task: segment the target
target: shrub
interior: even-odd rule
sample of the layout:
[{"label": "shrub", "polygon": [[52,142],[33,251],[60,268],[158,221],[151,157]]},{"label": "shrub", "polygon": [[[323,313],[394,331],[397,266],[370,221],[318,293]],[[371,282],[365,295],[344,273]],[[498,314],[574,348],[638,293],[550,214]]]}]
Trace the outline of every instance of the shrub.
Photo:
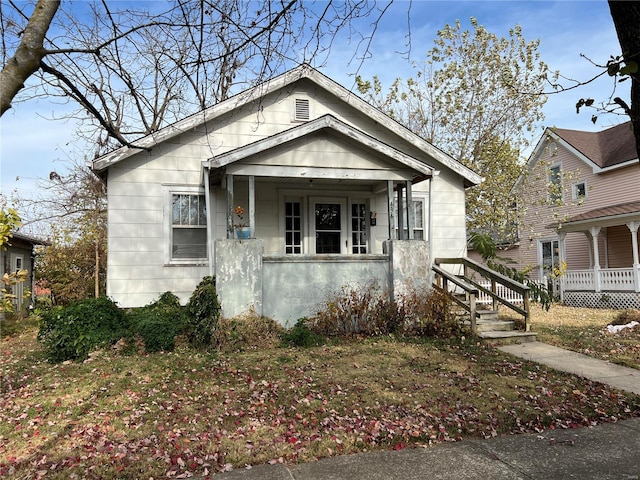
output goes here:
[{"label": "shrub", "polygon": [[64,307],[56,307],[44,313],[41,320],[38,338],[43,345],[47,358],[52,361],[57,362],[69,360],[84,360],[90,352],[98,348],[111,345],[121,338],[126,335],[128,329],[127,318],[114,302],[106,297],[88,299],[81,302]]},{"label": "shrub", "polygon": [[175,347],[175,336],[184,329],[184,318],[183,307],[180,305],[178,297],[170,292],[165,292],[160,296],[158,300],[142,308],[133,310],[130,314],[132,329],[132,333],[139,335],[143,342],[146,351],[150,353],[161,351],[172,351]]},{"label": "shrub", "polygon": [[187,321],[187,335],[190,342],[193,346],[200,347],[211,345],[212,337],[220,317],[220,307],[215,284],[215,277],[207,276],[198,285],[192,294],[187,307],[188,320]]},{"label": "shrub", "polygon": [[211,345],[220,351],[230,352],[233,351],[241,351],[249,349],[258,349],[275,347],[279,344],[281,336],[284,330],[282,326],[275,321],[266,317],[262,317],[251,311],[244,315],[228,319],[224,318],[220,318],[217,323],[217,327],[213,332],[211,338]]},{"label": "shrub", "polygon": [[377,284],[370,284],[364,287],[343,287],[337,292],[331,295],[316,315],[308,323],[313,332],[323,335],[351,335],[355,334],[370,335],[379,335],[393,333],[399,330],[404,320],[391,302],[389,294],[381,291]]},{"label": "shrub", "polygon": [[322,336],[315,333],[307,326],[308,318],[300,318],[293,327],[288,330],[283,332],[281,336],[281,342],[283,346],[308,347],[322,345],[325,339]]},{"label": "shrub", "polygon": [[437,337],[448,337],[462,334],[465,330],[455,314],[450,295],[427,288],[420,290],[408,287],[404,294],[396,296],[394,303],[387,292],[382,292],[374,285],[359,289],[344,287],[330,298],[314,318],[304,324],[313,332],[322,335],[383,335],[397,333],[411,335]]},{"label": "shrub", "polygon": [[407,335],[444,338],[459,336],[468,332],[458,318],[453,308],[453,301],[450,294],[434,289],[426,289],[422,291],[411,290],[398,300],[404,310],[405,320],[404,330]]}]

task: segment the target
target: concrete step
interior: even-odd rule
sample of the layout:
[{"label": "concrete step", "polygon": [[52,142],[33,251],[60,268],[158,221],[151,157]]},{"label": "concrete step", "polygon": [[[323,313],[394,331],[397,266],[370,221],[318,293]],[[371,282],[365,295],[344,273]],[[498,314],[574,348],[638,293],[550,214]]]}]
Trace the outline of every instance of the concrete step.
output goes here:
[{"label": "concrete step", "polygon": [[[485,319],[481,318],[476,320],[476,328],[478,332],[489,331],[511,331],[515,330],[515,322],[511,321],[506,321],[494,319]],[[465,322],[466,325],[470,325],[470,322]]]},{"label": "concrete step", "polygon": [[477,333],[483,342],[502,345],[506,344],[523,343],[536,341],[537,333],[520,331],[483,331]]}]

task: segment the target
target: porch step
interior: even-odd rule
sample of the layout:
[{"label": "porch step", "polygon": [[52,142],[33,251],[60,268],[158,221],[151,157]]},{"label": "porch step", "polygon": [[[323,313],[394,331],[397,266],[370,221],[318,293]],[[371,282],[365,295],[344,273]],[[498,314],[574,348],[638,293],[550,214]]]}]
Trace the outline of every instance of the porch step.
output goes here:
[{"label": "porch step", "polygon": [[[511,321],[505,321],[494,319],[485,319],[481,318],[476,320],[476,326],[477,332],[505,331],[511,331],[515,330],[515,322]],[[468,321],[464,324],[470,326],[470,322]]]},{"label": "porch step", "polygon": [[495,344],[505,344],[524,343],[536,341],[537,333],[532,332],[514,331],[486,331],[477,333],[483,342]]}]

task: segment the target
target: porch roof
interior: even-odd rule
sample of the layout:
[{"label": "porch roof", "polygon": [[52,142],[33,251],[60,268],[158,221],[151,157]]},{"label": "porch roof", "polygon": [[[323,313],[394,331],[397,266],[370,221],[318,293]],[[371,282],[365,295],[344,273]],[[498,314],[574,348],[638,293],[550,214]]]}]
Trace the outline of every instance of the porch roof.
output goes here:
[{"label": "porch roof", "polygon": [[582,231],[591,227],[604,227],[625,224],[632,221],[640,222],[640,201],[632,201],[591,210],[587,212],[571,217],[565,221],[556,223],[548,227],[567,232]]},{"label": "porch roof", "polygon": [[439,174],[433,168],[422,161],[406,154],[387,144],[328,114],[313,120],[296,126],[284,131],[211,158],[203,162],[203,168],[219,169],[274,148],[311,135],[318,132],[323,132],[346,139],[352,144],[373,151],[390,160],[394,161],[415,172],[414,177],[422,179]]}]

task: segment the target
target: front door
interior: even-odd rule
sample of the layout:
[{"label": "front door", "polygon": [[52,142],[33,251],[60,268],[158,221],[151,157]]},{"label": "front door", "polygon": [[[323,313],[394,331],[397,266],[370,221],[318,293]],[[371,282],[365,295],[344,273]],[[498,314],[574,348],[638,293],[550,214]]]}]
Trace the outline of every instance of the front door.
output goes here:
[{"label": "front door", "polygon": [[558,287],[554,270],[559,267],[559,245],[558,240],[547,240],[540,242],[540,254],[541,258],[540,267],[540,277],[541,281],[546,276],[547,285],[550,291],[558,295]]},{"label": "front door", "polygon": [[314,230],[312,238],[314,244],[313,251],[317,254],[333,254],[348,253],[348,248],[346,207],[346,199],[314,199],[310,202],[311,214]]}]

